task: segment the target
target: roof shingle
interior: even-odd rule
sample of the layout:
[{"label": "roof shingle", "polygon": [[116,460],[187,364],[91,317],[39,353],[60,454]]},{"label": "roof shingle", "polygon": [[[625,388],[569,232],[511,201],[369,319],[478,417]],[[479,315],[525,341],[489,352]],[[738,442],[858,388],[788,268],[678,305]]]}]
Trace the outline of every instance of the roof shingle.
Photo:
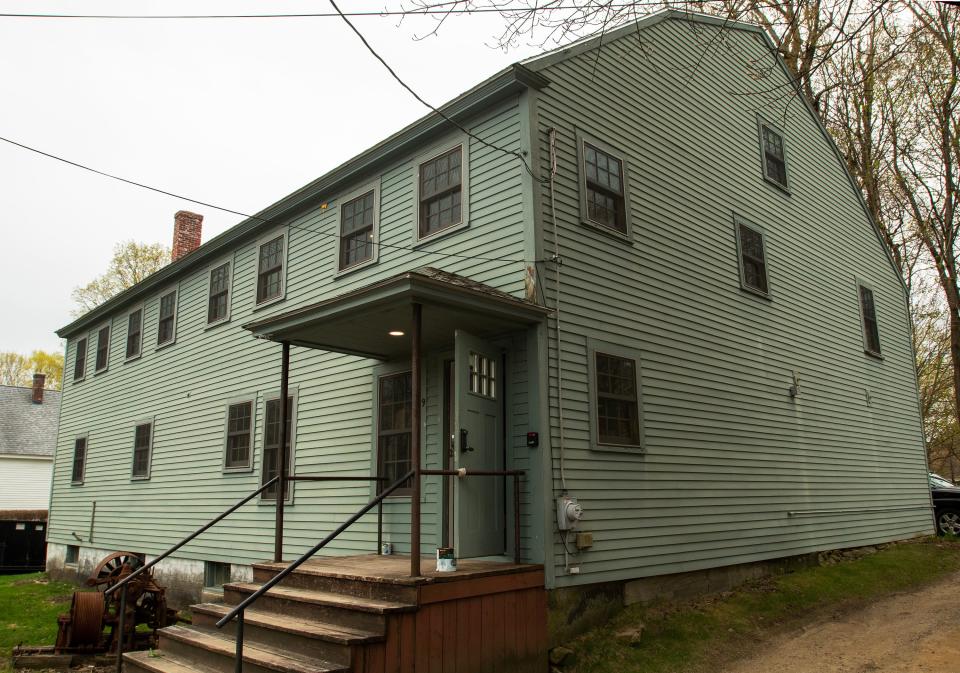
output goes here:
[{"label": "roof shingle", "polygon": [[52,457],[56,447],[61,391],[45,390],[43,404],[33,404],[32,399],[32,388],[0,386],[0,455]]}]

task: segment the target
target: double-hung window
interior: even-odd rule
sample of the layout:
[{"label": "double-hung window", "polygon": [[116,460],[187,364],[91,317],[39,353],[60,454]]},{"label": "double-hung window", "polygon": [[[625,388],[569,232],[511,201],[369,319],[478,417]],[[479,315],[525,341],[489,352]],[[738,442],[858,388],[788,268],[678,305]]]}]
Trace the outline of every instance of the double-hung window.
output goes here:
[{"label": "double-hung window", "polygon": [[464,223],[464,145],[462,144],[419,164],[418,173],[418,233],[420,240],[442,231]]},{"label": "double-hung window", "polygon": [[591,388],[590,409],[592,432],[592,444],[595,449],[618,451],[635,451],[643,448],[643,433],[641,412],[640,359],[637,351],[617,345],[595,342],[588,340],[588,366]]},{"label": "double-hung window", "polygon": [[580,198],[581,220],[586,224],[628,239],[631,237],[628,188],[629,184],[626,168],[622,154],[605,144],[578,134],[577,138],[580,169]]},{"label": "double-hung window", "polygon": [[85,474],[85,467],[87,451],[87,436],[82,436],[75,439],[72,469],[71,483],[79,485],[83,483]]},{"label": "double-hung window", "polygon": [[760,135],[762,154],[762,165],[764,178],[784,190],[788,189],[785,145],[783,132],[767,122],[760,121]]},{"label": "double-hung window", "polygon": [[[380,377],[378,381],[377,438],[378,475],[387,478],[380,484],[384,488],[394,483],[412,468],[412,381],[410,371]],[[411,491],[411,485],[406,483],[394,491],[392,495],[408,495]]]},{"label": "double-hung window", "polygon": [[375,258],[377,189],[370,189],[361,194],[344,202],[340,209],[340,223],[339,270],[344,270],[371,261]]},{"label": "double-hung window", "polygon": [[161,296],[159,304],[158,334],[157,339],[157,345],[160,346],[171,343],[175,340],[176,328],[177,290],[172,290]]},{"label": "double-hung window", "polygon": [[739,258],[741,286],[745,289],[765,296],[769,294],[769,289],[766,258],[763,232],[756,226],[735,218],[737,241]]},{"label": "double-hung window", "polygon": [[134,435],[134,446],[132,472],[133,479],[148,479],[150,475],[152,455],[153,433],[153,425],[152,420],[136,423]]},{"label": "double-hung window", "polygon": [[858,283],[858,289],[864,345],[864,350],[871,355],[881,356],[881,348],[875,302],[873,290],[865,284]]},{"label": "double-hung window", "polygon": [[[281,428],[280,423],[280,397],[266,400],[265,411],[263,453],[262,485],[279,475],[280,443]],[[286,468],[285,473],[289,476],[293,471],[292,461],[293,457],[291,449],[295,427],[293,423],[294,414],[295,396],[288,396],[286,419],[286,440],[284,444],[284,451],[286,455]],[[279,493],[279,484],[275,483],[263,492],[261,499],[276,501]],[[288,482],[286,488],[286,501],[292,500],[292,482]]]},{"label": "double-hung window", "polygon": [[142,306],[128,314],[128,319],[126,345],[125,354],[127,359],[132,359],[140,355],[142,349],[143,315]]},{"label": "double-hung window", "polygon": [[226,262],[214,268],[210,272],[209,281],[207,315],[207,324],[209,325],[229,320],[230,307],[229,298],[231,276],[230,271],[231,266],[230,262]]},{"label": "double-hung window", "polygon": [[228,405],[227,416],[225,470],[245,470],[251,467],[252,442],[254,422],[253,413],[254,405],[253,401],[246,400]]},{"label": "double-hung window", "polygon": [[80,381],[85,377],[87,348],[88,341],[86,337],[85,337],[78,340],[76,344],[74,374],[74,381]]},{"label": "double-hung window", "polygon": [[95,359],[95,374],[107,369],[109,359],[110,337],[110,325],[108,324],[99,328],[97,332],[97,337]]},{"label": "double-hung window", "polygon": [[258,269],[256,299],[257,305],[282,298],[284,294],[284,269],[286,254],[286,234],[277,234],[262,242],[258,246]]}]

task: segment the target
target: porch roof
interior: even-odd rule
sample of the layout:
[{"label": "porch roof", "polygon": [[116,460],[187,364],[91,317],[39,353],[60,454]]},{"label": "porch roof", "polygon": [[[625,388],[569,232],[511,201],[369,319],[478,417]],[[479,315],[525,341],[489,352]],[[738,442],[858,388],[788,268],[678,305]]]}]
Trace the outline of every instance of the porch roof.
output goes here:
[{"label": "porch roof", "polygon": [[424,350],[452,345],[455,330],[460,329],[480,337],[490,337],[540,322],[550,311],[546,308],[465,277],[430,267],[426,267],[397,275],[318,303],[243,325],[256,337],[298,346],[386,360],[410,354],[410,339],[391,335],[390,331],[410,335],[412,320],[411,305],[419,302],[423,312],[421,342]]}]

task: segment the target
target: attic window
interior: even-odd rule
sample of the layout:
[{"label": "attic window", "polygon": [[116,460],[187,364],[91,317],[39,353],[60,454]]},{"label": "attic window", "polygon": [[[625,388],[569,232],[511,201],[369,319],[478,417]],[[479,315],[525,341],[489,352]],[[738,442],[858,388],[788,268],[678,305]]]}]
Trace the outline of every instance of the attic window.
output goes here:
[{"label": "attic window", "polygon": [[75,356],[74,381],[79,381],[83,379],[85,375],[85,367],[87,344],[87,338],[83,337],[77,341]]},{"label": "attic window", "polygon": [[443,230],[453,227],[463,222],[463,146],[460,145],[420,164],[418,181],[419,203],[419,237],[424,238]]},{"label": "attic window", "polygon": [[786,155],[784,143],[784,134],[769,123],[761,122],[761,141],[763,156],[763,172],[764,178],[784,190],[788,188],[786,165]]},{"label": "attic window", "polygon": [[872,355],[880,356],[881,349],[875,303],[873,289],[859,283],[858,288],[860,304],[865,352]]},{"label": "attic window", "polygon": [[626,234],[623,170],[622,161],[614,156],[606,153],[590,144],[585,142],[584,151],[584,167],[586,184],[587,216],[588,220]]}]

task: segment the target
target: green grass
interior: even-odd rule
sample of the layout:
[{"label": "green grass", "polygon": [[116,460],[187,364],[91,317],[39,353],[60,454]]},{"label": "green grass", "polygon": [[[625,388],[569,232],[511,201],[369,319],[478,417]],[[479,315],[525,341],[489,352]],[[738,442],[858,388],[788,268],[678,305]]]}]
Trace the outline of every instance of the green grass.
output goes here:
[{"label": "green grass", "polygon": [[57,615],[69,611],[71,597],[76,587],[66,583],[50,581],[43,572],[33,574],[0,576],[0,673],[8,673],[10,669],[10,655],[13,647],[19,644],[30,645],[53,645],[57,634]]},{"label": "green grass", "polygon": [[[659,604],[627,607],[608,624],[585,635],[572,644],[576,659],[563,670],[578,673],[659,673],[715,670],[717,662],[749,652],[758,640],[790,624],[806,620],[828,611],[844,610],[895,592],[923,586],[960,569],[960,541],[929,538],[922,541],[892,546],[873,555],[831,566],[811,568],[755,583],[719,598],[707,599],[686,607]],[[633,645],[615,634],[640,625],[645,626],[639,642]]]}]

